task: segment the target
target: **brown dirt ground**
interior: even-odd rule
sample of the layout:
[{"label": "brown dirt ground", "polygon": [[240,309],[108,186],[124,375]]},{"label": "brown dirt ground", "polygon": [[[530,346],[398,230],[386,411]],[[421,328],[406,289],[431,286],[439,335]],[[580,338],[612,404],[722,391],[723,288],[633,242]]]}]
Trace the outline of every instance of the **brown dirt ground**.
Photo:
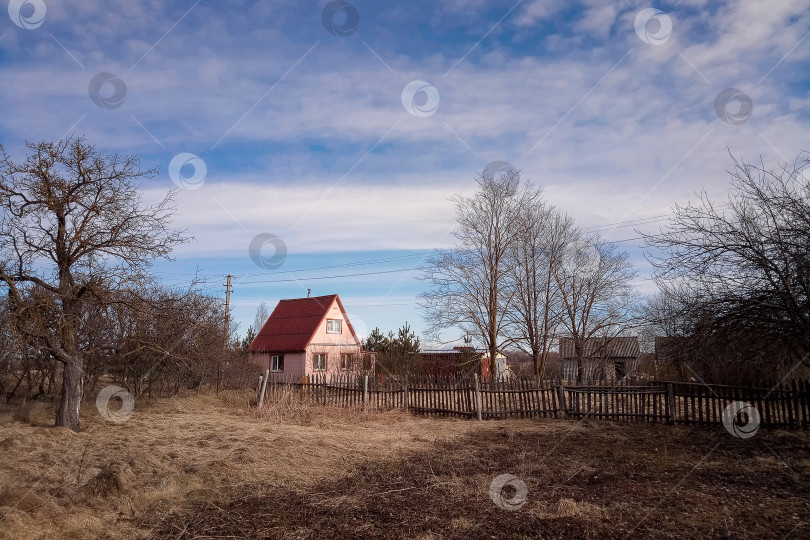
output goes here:
[{"label": "brown dirt ground", "polygon": [[[20,414],[0,414],[0,538],[470,538],[810,538],[810,432],[761,431],[749,440],[736,439],[721,428],[706,429],[606,422],[535,419],[481,422],[413,416],[401,413],[367,414],[315,406],[268,408],[260,414],[248,409],[245,395],[226,393],[140,403],[126,423],[108,423],[89,405],[83,412],[83,433],[52,427],[52,406],[39,405]],[[518,511],[502,510],[488,496],[491,480],[504,472],[518,476],[528,487],[526,502]]]}]

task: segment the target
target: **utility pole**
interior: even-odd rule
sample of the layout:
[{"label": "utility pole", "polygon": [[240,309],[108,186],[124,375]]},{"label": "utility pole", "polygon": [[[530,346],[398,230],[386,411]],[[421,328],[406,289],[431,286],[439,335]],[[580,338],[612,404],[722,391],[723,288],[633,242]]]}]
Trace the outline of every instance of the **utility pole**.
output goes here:
[{"label": "utility pole", "polygon": [[[225,347],[227,350],[229,339],[229,303],[230,293],[232,292],[231,281],[232,276],[229,274],[225,276],[226,278],[226,283],[222,284],[226,287],[225,316],[225,335],[226,339],[225,343]],[[221,357],[219,357],[217,365],[217,380],[216,393],[219,394],[221,379]]]}]

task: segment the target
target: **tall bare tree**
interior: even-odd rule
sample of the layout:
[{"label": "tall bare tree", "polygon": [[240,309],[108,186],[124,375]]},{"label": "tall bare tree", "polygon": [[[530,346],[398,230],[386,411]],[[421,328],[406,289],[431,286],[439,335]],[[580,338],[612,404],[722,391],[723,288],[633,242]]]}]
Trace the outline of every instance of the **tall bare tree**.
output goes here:
[{"label": "tall bare tree", "polygon": [[578,370],[577,379],[581,382],[585,373],[586,343],[592,338],[602,338],[607,342],[625,331],[638,320],[635,311],[637,298],[631,283],[636,273],[627,253],[618,251],[613,245],[604,242],[594,235],[585,235],[580,232],[577,239],[567,245],[566,262],[555,269],[555,281],[560,290],[562,305],[562,325],[573,340]]},{"label": "tall bare tree", "polygon": [[555,340],[559,335],[563,312],[562,292],[555,280],[569,248],[577,233],[573,219],[556,208],[541,203],[521,208],[521,218],[518,223],[517,239],[513,246],[512,283],[515,294],[512,308],[508,313],[510,324],[509,333],[517,346],[532,356],[534,372],[537,377],[543,377],[549,352]]},{"label": "tall bare tree", "polygon": [[457,225],[452,234],[456,245],[451,249],[437,250],[423,265],[423,277],[432,287],[420,296],[420,306],[423,310],[429,335],[436,337],[445,329],[455,328],[478,337],[490,354],[493,376],[497,376],[496,355],[505,337],[506,313],[512,304],[514,292],[508,285],[510,276],[510,253],[517,239],[522,208],[539,203],[542,190],[527,183],[522,183],[518,172],[506,172],[497,177],[484,174],[477,179],[479,190],[471,197],[455,196]]},{"label": "tall bare tree", "polygon": [[140,181],[152,178],[157,171],[140,169],[138,157],[108,154],[96,149],[80,137],[55,142],[27,143],[29,154],[23,162],[14,161],[0,145],[0,281],[6,286],[17,329],[30,340],[38,344],[63,365],[62,394],[55,425],[80,430],[79,413],[87,351],[81,339],[83,307],[87,304],[102,304],[112,301],[110,292],[135,287],[146,279],[150,262],[159,257],[169,257],[172,247],[186,240],[181,232],[170,228],[172,193],[153,205],[144,204],[138,190]]}]

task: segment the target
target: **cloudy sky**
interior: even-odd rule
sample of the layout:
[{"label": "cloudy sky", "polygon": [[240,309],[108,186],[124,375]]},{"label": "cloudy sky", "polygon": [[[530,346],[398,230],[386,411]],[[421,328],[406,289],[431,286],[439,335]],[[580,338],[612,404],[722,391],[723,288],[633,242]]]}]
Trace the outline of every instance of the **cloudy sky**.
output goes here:
[{"label": "cloudy sky", "polygon": [[[180,287],[198,272],[208,293],[224,296],[223,275],[234,274],[232,304],[243,334],[261,300],[272,308],[278,299],[339,292],[361,334],[376,326],[391,330],[407,320],[418,331],[424,324],[412,300],[424,287],[415,268],[432,248],[447,247],[454,217],[450,196],[474,191],[474,176],[494,161],[507,162],[544,187],[547,199],[631,253],[639,268],[638,289],[650,291],[649,270],[635,232],[660,226],[675,204],[688,201],[700,189],[724,198],[730,153],[774,165],[810,148],[810,0],[646,1],[583,0],[282,1],[200,0],[6,0],[9,15],[0,21],[0,140],[10,154],[23,157],[23,143],[79,135],[106,151],[141,155],[144,168],[159,167],[159,175],[143,189],[147,200],[179,185],[176,223],[196,239],[176,252],[176,261],[155,266],[166,282]],[[265,247],[250,257],[250,245]]]}]

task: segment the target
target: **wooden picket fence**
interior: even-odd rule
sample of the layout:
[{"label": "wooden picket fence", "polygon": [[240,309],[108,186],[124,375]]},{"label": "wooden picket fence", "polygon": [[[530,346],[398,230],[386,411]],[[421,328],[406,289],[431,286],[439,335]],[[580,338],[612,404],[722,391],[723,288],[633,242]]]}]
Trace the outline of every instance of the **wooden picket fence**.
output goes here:
[{"label": "wooden picket fence", "polygon": [[738,387],[697,383],[656,381],[652,383],[672,388],[672,417],[676,423],[706,425],[722,423],[724,412],[731,403],[738,402],[750,404],[759,416],[759,425],[765,427],[795,428],[810,429],[810,380],[795,380],[788,382],[784,382],[772,388]]},{"label": "wooden picket fence", "polygon": [[770,388],[750,388],[680,382],[654,381],[644,385],[632,385],[624,381],[588,381],[579,385],[560,380],[514,379],[501,382],[481,382],[476,374],[463,378],[413,378],[400,380],[364,375],[321,375],[299,376],[266,372],[260,379],[258,404],[283,392],[293,392],[312,403],[373,411],[404,410],[420,414],[485,419],[497,418],[564,417],[601,420],[655,422],[677,424],[718,425],[727,419],[732,403],[746,403],[755,409],[760,427],[775,427],[810,429],[810,381],[793,381]]}]

